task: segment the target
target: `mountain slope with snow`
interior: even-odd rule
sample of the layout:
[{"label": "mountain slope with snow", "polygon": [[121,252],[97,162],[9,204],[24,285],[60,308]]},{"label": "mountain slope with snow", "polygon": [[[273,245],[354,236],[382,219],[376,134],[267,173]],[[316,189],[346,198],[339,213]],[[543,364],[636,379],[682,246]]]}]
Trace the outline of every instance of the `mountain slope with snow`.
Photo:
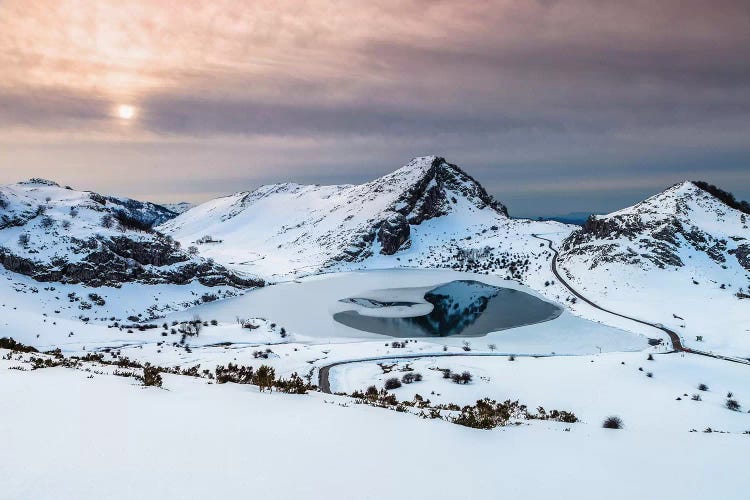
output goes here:
[{"label": "mountain slope with snow", "polygon": [[202,255],[213,258],[224,265],[277,279],[320,271],[375,267],[450,267],[468,270],[492,270],[505,269],[510,277],[518,277],[528,270],[533,260],[544,252],[544,259],[550,258],[530,236],[532,232],[559,232],[565,235],[572,229],[564,224],[513,220],[509,218],[506,208],[490,196],[480,184],[458,167],[439,157],[414,158],[408,165],[385,176],[360,185],[306,186],[295,184],[275,184],[204,203],[158,227],[185,245],[196,245]]},{"label": "mountain slope with snow", "polygon": [[196,280],[205,285],[254,286],[261,281],[241,277],[217,264],[184,251],[173,239],[152,229],[153,225],[172,218],[175,214],[161,206],[134,200],[101,196],[96,193],[77,191],[43,179],[33,179],[24,182],[0,187],[0,262],[7,270],[29,276],[38,281],[72,283],[80,283],[92,286],[119,286],[124,283],[135,282],[150,284],[184,284]]},{"label": "mountain slope with snow", "polygon": [[191,203],[187,202],[179,202],[177,203],[164,203],[160,205],[162,207],[166,209],[171,212],[172,212],[173,216],[165,219],[165,221],[177,216],[177,215],[181,214],[195,206]]},{"label": "mountain slope with snow", "polygon": [[727,203],[723,192],[703,183],[683,182],[636,205],[602,216],[594,216],[563,242],[559,260],[560,268],[583,293],[618,311],[661,322],[680,332],[687,344],[702,350],[715,350],[724,354],[750,357],[750,300],[746,297],[750,283],[750,240],[749,215],[741,210],[742,204]]}]

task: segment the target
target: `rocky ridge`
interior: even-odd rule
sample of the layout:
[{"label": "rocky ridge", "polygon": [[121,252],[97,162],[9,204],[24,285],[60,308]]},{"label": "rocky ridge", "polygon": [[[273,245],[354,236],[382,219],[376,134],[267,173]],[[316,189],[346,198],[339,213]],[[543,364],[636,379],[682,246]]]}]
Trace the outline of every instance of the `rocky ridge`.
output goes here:
[{"label": "rocky ridge", "polygon": [[103,196],[97,193],[77,191],[43,179],[31,180],[0,187],[0,263],[7,269],[45,282],[80,283],[92,286],[117,286],[126,282],[184,284],[195,280],[207,286],[224,285],[243,287],[262,285],[262,280],[240,276],[209,260],[190,254],[171,238],[154,230],[152,226],[175,216],[173,212],[159,205],[127,199]]}]

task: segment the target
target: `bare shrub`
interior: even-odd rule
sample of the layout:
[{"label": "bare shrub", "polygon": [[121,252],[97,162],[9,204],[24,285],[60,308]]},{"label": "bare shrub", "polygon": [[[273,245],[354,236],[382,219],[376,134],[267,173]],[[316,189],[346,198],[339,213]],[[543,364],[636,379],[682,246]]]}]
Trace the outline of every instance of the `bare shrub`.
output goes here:
[{"label": "bare shrub", "polygon": [[393,377],[395,378],[390,378],[385,381],[385,385],[384,386],[386,390],[391,390],[399,388],[402,386],[401,381],[397,378]]},{"label": "bare shrub", "polygon": [[470,383],[473,379],[473,377],[470,372],[465,371],[460,374],[455,374],[455,373],[451,375],[451,379],[454,383],[461,384],[466,384]]},{"label": "bare shrub", "polygon": [[149,386],[162,387],[162,379],[159,368],[146,363],[143,367],[143,372],[142,381],[144,386]]},{"label": "bare shrub", "polygon": [[726,408],[733,411],[740,411],[741,407],[741,405],[736,400],[732,399],[727,399],[726,403],[725,404]]},{"label": "bare shrub", "polygon": [[603,422],[602,427],[608,429],[623,429],[624,425],[620,417],[616,416],[608,416]]}]

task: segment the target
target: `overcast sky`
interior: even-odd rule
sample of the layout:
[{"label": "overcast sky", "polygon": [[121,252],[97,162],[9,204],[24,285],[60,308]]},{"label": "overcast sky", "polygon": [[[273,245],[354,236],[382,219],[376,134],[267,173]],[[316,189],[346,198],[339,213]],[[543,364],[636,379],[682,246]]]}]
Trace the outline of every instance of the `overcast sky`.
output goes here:
[{"label": "overcast sky", "polygon": [[[307,1],[153,0],[129,1],[1,0],[0,5],[0,184],[37,176],[86,189],[156,201],[199,201],[272,182],[331,183],[362,182],[398,168],[415,156],[438,154],[463,167],[517,215],[531,216],[617,209],[684,179],[704,179],[750,199],[750,2],[746,0],[565,0],[446,1],[432,0]],[[133,118],[121,117],[120,105],[133,106]]]}]

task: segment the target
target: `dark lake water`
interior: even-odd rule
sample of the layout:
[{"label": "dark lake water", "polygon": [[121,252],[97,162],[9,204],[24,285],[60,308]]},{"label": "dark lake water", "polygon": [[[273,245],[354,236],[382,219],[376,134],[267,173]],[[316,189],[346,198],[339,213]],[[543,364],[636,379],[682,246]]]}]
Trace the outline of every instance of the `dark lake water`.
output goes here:
[{"label": "dark lake water", "polygon": [[[490,285],[476,281],[460,280],[441,285],[427,292],[423,297],[435,307],[429,314],[406,318],[365,316],[354,310],[341,311],[333,315],[334,320],[355,329],[399,338],[459,336],[464,337],[480,337],[492,332],[547,321],[558,317],[562,312],[561,308],[522,291]],[[369,308],[384,308],[395,305],[405,305],[414,304],[408,302],[375,300],[362,297],[343,299],[342,302],[355,304]]]}]

